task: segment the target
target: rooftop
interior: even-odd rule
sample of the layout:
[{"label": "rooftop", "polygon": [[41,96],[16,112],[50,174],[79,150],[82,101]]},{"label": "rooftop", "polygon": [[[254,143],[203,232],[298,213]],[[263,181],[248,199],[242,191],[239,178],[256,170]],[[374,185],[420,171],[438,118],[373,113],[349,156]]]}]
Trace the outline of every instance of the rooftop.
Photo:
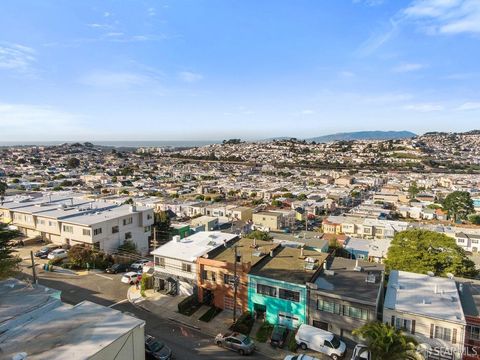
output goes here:
[{"label": "rooftop", "polygon": [[281,246],[276,249],[273,257],[266,256],[251,269],[250,274],[267,278],[304,285],[306,282],[310,281],[313,275],[326,259],[328,255],[305,246],[303,256],[301,256],[301,250],[300,246],[295,248],[291,247],[285,247]]},{"label": "rooftop", "polygon": [[[2,331],[0,337],[0,353],[3,358],[10,358],[21,352],[26,352],[29,359],[85,359],[93,356],[110,344],[136,327],[144,325],[144,321],[124,314],[119,311],[86,301],[82,302],[75,306],[67,305],[54,297],[56,292],[41,286],[31,287],[17,280],[8,280],[0,282],[0,302],[2,306]],[[5,314],[9,314],[9,319],[5,319]],[[14,297],[17,301],[11,302]]]},{"label": "rooftop", "polygon": [[151,252],[152,255],[156,255],[171,258],[192,262],[193,262],[199,257],[225,244],[238,237],[238,235],[234,234],[225,233],[218,231],[206,231],[204,232],[199,232],[179,240],[172,240]]},{"label": "rooftop", "polygon": [[387,308],[437,319],[459,323],[465,323],[465,319],[455,281],[452,279],[432,276],[401,271],[393,270],[390,274],[384,305]]},{"label": "rooftop", "polygon": [[[327,262],[328,267],[328,271],[323,270],[313,281],[319,291],[325,290],[330,294],[342,297],[346,297],[365,302],[375,304],[379,289],[384,285],[381,280],[384,265],[370,262],[358,261],[358,266],[362,268],[362,271],[356,271],[355,268],[357,264],[356,260],[337,257]],[[371,277],[371,282],[367,281],[369,274]]]}]

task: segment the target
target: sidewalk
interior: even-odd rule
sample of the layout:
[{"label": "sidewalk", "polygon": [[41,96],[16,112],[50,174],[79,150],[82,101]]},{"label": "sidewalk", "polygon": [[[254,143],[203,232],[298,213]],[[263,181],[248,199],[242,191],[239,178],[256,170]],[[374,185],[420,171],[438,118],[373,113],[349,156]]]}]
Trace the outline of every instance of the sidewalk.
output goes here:
[{"label": "sidewalk", "polygon": [[[210,308],[207,306],[203,306],[190,316],[180,314],[177,310],[177,304],[186,297],[180,296],[173,297],[156,292],[152,290],[147,290],[145,299],[141,296],[140,291],[135,288],[135,286],[131,286],[128,291],[127,296],[128,300],[133,304],[155,314],[160,317],[168,319],[201,332],[212,337],[212,343],[214,337],[219,333],[223,333],[228,332],[233,320],[231,311],[223,311],[217,315],[214,319],[209,322],[200,321],[199,318]],[[274,349],[268,344],[255,341],[256,346],[256,350],[263,355],[276,360],[284,359],[286,355],[291,355],[292,353],[282,349]],[[255,340],[255,324],[252,330],[251,337]]]}]

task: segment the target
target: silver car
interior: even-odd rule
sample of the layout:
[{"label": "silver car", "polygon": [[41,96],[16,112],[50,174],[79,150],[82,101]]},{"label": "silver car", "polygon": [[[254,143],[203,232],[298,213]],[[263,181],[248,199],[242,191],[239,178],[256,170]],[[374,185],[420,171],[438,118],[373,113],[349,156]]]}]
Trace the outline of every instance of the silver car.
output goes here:
[{"label": "silver car", "polygon": [[233,332],[231,333],[227,333],[223,335],[219,334],[215,337],[215,341],[218,346],[221,346],[226,348],[237,352],[241,355],[247,355],[253,353],[255,347],[254,343],[249,337],[239,333]]}]

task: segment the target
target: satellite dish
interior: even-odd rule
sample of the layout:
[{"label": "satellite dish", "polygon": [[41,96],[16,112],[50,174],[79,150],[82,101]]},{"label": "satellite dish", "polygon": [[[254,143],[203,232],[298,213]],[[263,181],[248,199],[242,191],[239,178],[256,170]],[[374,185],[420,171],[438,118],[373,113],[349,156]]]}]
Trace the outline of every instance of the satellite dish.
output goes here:
[{"label": "satellite dish", "polygon": [[436,275],[431,271],[428,271],[427,274],[428,276],[433,277]]},{"label": "satellite dish", "polygon": [[446,274],[449,279],[453,279],[454,277],[455,276],[451,273],[448,273]]}]

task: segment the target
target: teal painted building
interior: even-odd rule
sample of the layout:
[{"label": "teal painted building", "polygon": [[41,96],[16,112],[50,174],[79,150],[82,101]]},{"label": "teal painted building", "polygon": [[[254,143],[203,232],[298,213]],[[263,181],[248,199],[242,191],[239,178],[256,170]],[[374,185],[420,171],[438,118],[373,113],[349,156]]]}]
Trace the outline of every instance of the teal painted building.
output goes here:
[{"label": "teal painted building", "polygon": [[279,246],[271,256],[267,256],[253,267],[248,275],[249,286],[248,291],[248,309],[259,318],[263,318],[270,323],[284,325],[291,329],[307,322],[307,290],[306,285],[327,257],[327,254],[305,247],[305,249]]}]

